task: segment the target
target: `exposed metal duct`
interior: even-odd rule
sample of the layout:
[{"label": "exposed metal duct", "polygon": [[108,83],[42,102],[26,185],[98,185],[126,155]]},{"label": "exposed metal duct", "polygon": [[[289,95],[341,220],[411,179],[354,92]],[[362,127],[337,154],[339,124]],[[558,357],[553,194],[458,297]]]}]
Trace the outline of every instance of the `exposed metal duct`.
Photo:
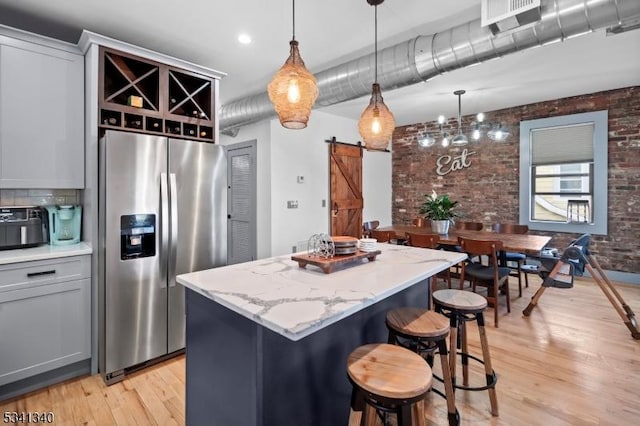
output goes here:
[{"label": "exposed metal duct", "polygon": [[[541,19],[536,25],[504,34],[493,35],[488,27],[480,27],[481,20],[477,19],[442,32],[405,41],[382,50],[378,54],[379,63],[378,81],[385,91],[429,80],[440,74],[526,49],[573,37],[606,27],[619,27],[640,19],[640,0],[543,0],[541,6]],[[316,107],[328,106],[370,94],[371,84],[374,78],[374,54],[369,54],[333,67],[315,74],[319,90]],[[223,133],[236,135],[239,127],[275,116],[275,112],[266,92],[233,101],[221,107],[220,128]]]}]

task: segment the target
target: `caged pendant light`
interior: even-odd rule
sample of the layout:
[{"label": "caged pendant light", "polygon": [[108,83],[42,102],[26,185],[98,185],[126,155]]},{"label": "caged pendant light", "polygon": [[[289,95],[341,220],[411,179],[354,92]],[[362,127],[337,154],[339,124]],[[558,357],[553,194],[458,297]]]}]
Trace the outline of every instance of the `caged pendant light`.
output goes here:
[{"label": "caged pendant light", "polygon": [[[481,112],[476,115],[476,119],[470,123],[470,137],[474,142],[478,142],[482,138],[483,130],[489,129],[486,134],[490,140],[499,142],[504,141],[510,136],[510,131],[499,122],[497,123],[485,122],[485,114]],[[469,143],[470,139],[462,130],[461,101],[461,96],[467,92],[464,90],[457,90],[452,93],[458,97],[457,133],[453,135],[448,132],[450,131],[443,129],[447,119],[443,114],[438,117],[439,132],[442,137],[440,143],[442,147],[461,147],[465,146]],[[430,147],[436,145],[436,138],[428,132],[424,137],[418,140],[418,144],[422,147]]]},{"label": "caged pendant light", "polygon": [[377,6],[385,0],[367,0],[367,3],[374,6],[375,10],[375,79],[372,88],[372,95],[368,107],[362,112],[358,125],[359,131],[367,150],[384,150],[387,148],[395,127],[394,117],[388,108],[384,103],[380,88],[377,79]]},{"label": "caged pendant light", "polygon": [[293,0],[293,34],[290,43],[290,55],[284,64],[275,75],[268,86],[268,92],[269,98],[273,104],[282,126],[289,129],[302,129],[306,127],[313,106],[318,95],[316,79],[313,74],[307,70],[298,50],[298,43],[295,39],[295,0]]}]

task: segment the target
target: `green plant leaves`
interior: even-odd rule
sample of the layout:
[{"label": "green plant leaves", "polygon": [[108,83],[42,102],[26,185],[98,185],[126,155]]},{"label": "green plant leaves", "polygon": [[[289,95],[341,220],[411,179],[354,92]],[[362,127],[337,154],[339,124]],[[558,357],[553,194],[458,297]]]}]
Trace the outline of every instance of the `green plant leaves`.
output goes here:
[{"label": "green plant leaves", "polygon": [[438,195],[434,190],[431,195],[425,194],[426,199],[419,209],[419,213],[432,220],[449,220],[457,216],[457,213],[453,209],[458,205],[458,201],[452,201],[448,195]]}]

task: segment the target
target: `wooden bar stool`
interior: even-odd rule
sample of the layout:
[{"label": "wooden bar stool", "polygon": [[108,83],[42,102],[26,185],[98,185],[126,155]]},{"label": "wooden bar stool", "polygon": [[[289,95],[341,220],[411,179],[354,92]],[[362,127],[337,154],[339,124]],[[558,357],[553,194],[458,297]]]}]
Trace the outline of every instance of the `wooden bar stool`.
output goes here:
[{"label": "wooden bar stool", "polygon": [[[425,426],[424,403],[424,398],[431,386],[432,378],[431,369],[422,357],[404,348],[384,343],[359,346],[348,356],[347,369],[348,376],[353,386],[349,425],[354,426],[359,424],[374,425],[377,420],[377,410],[384,414],[392,412],[397,413],[397,426]],[[364,410],[364,418],[361,417]]]},{"label": "wooden bar stool", "polygon": [[455,407],[455,396],[448,362],[447,337],[449,333],[449,320],[444,315],[422,308],[403,307],[391,310],[387,313],[386,324],[389,332],[388,343],[404,346],[423,356],[427,355],[427,361],[432,368],[436,350],[440,358],[443,377],[441,378],[432,376],[444,384],[444,393],[432,388],[432,391],[445,398],[447,402],[448,422],[450,426],[460,425],[460,416]]},{"label": "wooden bar stool", "polygon": [[[483,313],[487,306],[487,300],[482,296],[472,292],[454,289],[445,289],[433,292],[435,311],[441,313],[449,318],[450,326],[450,343],[449,364],[454,388],[472,391],[488,390],[492,416],[498,416],[498,405],[495,387],[497,381],[497,377],[492,367],[489,348],[486,333]],[[468,353],[466,322],[477,320],[482,352],[482,359]],[[470,358],[484,365],[486,386],[469,387],[468,363]],[[456,359],[458,354],[461,355],[463,371],[463,385],[456,385]],[[460,352],[456,353],[456,348],[459,341]]]}]

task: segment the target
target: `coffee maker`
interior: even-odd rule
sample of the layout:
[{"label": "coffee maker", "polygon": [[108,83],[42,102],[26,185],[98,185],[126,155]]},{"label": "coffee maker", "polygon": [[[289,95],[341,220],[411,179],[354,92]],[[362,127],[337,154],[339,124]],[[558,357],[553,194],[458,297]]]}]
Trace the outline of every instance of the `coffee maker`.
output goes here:
[{"label": "coffee maker", "polygon": [[50,245],[67,245],[80,243],[81,219],[82,207],[70,205],[55,206],[45,206],[48,212],[50,240]]}]

